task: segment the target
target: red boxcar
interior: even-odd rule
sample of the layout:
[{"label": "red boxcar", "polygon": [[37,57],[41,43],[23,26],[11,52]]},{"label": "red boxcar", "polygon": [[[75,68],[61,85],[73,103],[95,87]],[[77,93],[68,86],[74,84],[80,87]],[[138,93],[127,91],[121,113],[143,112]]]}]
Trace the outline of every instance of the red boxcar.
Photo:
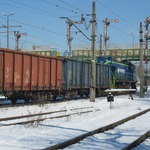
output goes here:
[{"label": "red boxcar", "polygon": [[36,98],[38,99],[37,95],[41,95],[45,97],[46,99],[47,95],[55,95],[55,92],[57,92],[61,90],[62,84],[62,60],[61,58],[38,55],[37,55],[25,52],[13,50],[9,50],[2,48],[0,48],[0,92],[12,100],[12,102],[16,102],[17,97],[18,98],[23,98],[28,99],[32,97]]}]

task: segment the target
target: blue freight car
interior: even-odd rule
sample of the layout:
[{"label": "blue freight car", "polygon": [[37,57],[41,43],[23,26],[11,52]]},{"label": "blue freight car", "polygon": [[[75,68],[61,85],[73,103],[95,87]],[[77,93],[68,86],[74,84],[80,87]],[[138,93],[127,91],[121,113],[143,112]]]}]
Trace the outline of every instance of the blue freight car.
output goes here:
[{"label": "blue freight car", "polygon": [[[71,59],[64,59],[63,62],[62,71],[63,69],[62,76],[62,88],[64,95],[64,97],[69,98],[75,95],[80,95],[81,97],[84,95],[89,96],[91,84],[91,71],[92,66],[91,62],[87,61],[82,61]],[[108,89],[110,86],[110,82],[111,78],[110,73],[111,72],[110,67],[109,65],[99,64],[97,62],[96,67],[96,94],[101,96],[105,89]]]}]

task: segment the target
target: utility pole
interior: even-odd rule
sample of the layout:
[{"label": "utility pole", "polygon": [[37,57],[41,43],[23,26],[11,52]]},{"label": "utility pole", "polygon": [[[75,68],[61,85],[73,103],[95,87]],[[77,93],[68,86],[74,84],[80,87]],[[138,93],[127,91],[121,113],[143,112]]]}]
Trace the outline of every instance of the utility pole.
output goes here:
[{"label": "utility pole", "polygon": [[95,35],[96,37],[95,33],[96,21],[96,14],[95,1],[93,0],[92,5],[92,37],[91,35],[92,40],[91,45],[92,55],[91,59],[92,57],[91,62],[92,66],[91,75],[91,81],[90,96],[90,100],[91,102],[95,102],[95,83],[96,73],[96,69],[95,54]]},{"label": "utility pole", "polygon": [[150,30],[149,32],[148,28],[150,21],[150,17],[147,17],[145,21],[143,22],[145,22],[146,32],[145,37],[144,35],[145,39],[145,62],[146,66],[144,80],[144,88],[146,89],[143,89],[147,91],[148,85],[147,87],[147,82],[148,68],[148,46],[149,34]]},{"label": "utility pole", "polygon": [[100,51],[102,51],[102,34],[100,34]]},{"label": "utility pole", "polygon": [[142,22],[140,22],[140,32],[139,30],[140,36],[140,41],[139,39],[140,45],[140,98],[143,98],[144,97],[144,93],[143,86],[144,85],[143,82],[143,71],[144,73],[143,68],[143,33],[142,26]]},{"label": "utility pole", "polygon": [[[11,13],[8,15],[7,15],[4,13],[1,14],[7,17],[7,48],[8,50],[9,48],[9,18],[10,16],[15,14],[16,13]],[[4,26],[5,27],[6,29],[6,26]]]},{"label": "utility pole", "polygon": [[7,26],[3,25],[4,26],[0,26],[0,28],[7,28],[7,49],[9,49],[9,28],[12,27],[22,27],[20,26],[9,26],[9,17],[15,14],[14,12],[9,14],[8,15],[4,13],[1,14],[7,17]]}]

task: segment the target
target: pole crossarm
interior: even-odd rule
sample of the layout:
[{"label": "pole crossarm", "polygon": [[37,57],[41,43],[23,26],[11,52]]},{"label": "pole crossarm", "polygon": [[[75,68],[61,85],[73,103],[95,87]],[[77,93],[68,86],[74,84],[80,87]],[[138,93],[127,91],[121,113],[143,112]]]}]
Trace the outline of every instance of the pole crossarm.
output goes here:
[{"label": "pole crossarm", "polygon": [[[12,27],[23,27],[21,25],[18,25],[14,26],[8,26],[9,28]],[[5,25],[1,26],[0,27],[1,28],[7,28],[7,26]]]},{"label": "pole crossarm", "polygon": [[74,22],[67,17],[66,18],[78,31],[85,37],[89,40],[92,40],[86,36],[75,24],[75,22]]}]

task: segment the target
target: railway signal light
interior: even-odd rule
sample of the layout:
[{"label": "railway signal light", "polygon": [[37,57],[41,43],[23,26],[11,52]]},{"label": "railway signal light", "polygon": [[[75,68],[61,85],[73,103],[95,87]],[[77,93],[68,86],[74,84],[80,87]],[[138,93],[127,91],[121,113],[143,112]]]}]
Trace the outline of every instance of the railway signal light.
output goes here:
[{"label": "railway signal light", "polygon": [[118,23],[120,21],[117,19],[115,19],[115,22]]},{"label": "railway signal light", "polygon": [[110,22],[106,22],[106,25],[109,26],[110,24]]},{"label": "railway signal light", "polygon": [[117,19],[111,19],[105,18],[107,19],[103,20],[103,24],[104,23],[109,25],[111,21],[112,22],[118,23],[120,21]]}]

